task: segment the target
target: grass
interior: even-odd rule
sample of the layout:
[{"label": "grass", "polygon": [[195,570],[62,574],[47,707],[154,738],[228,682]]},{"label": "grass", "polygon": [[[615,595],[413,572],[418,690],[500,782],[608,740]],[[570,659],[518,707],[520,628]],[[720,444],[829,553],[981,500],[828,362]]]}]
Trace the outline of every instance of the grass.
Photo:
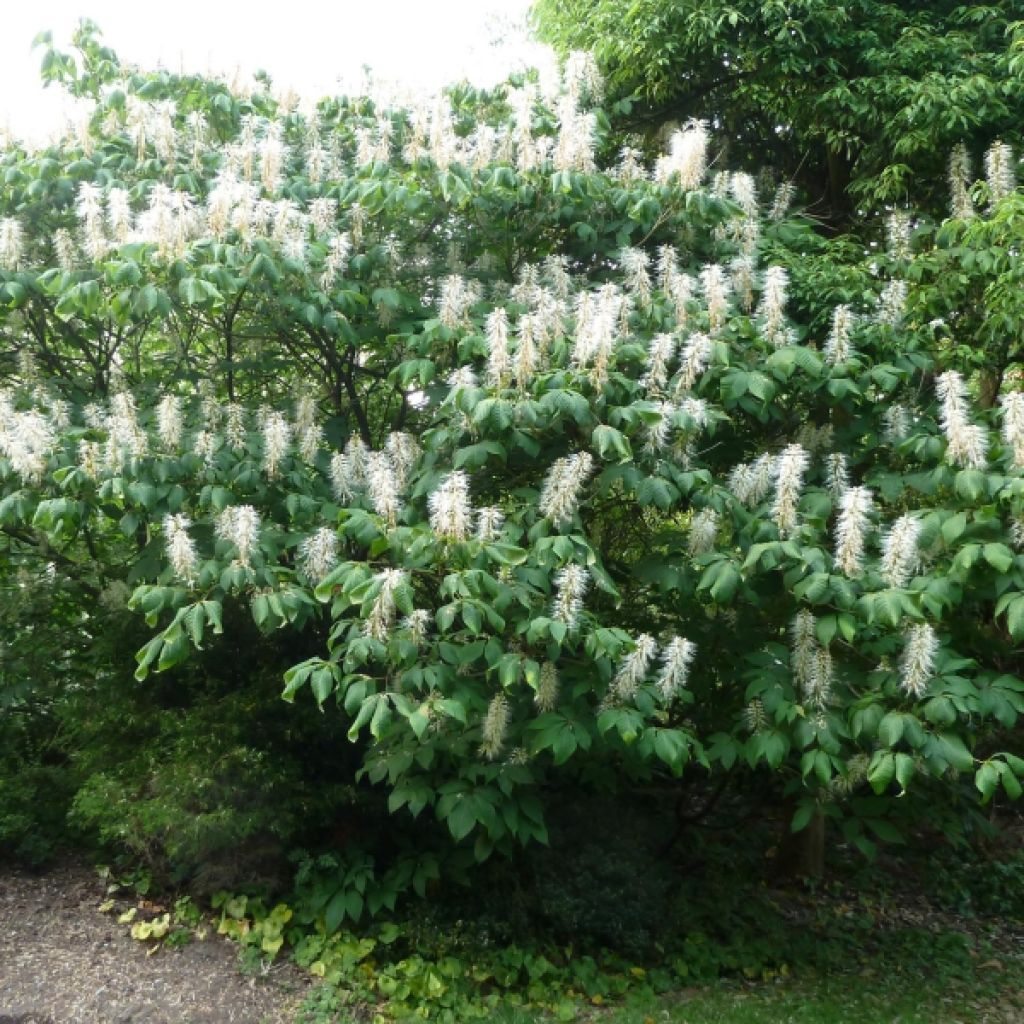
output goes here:
[{"label": "grass", "polygon": [[[816,978],[797,978],[778,983],[743,983],[724,981],[660,996],[633,997],[620,1006],[586,1010],[576,1019],[584,1024],[1018,1024],[1024,1020],[1024,964],[998,962],[999,966],[980,966],[972,979],[953,985],[937,985],[931,978],[916,972],[905,975],[878,970]],[[511,1008],[492,1017],[494,1024],[547,1024],[545,1018]]]},{"label": "grass", "polygon": [[844,977],[776,986],[739,987],[723,984],[695,992],[686,992],[623,1007],[606,1015],[603,1024],[979,1024],[986,1021],[1024,1020],[1024,1002],[1017,1001],[1016,1008],[992,992],[939,991],[922,977],[913,985],[897,987],[878,978]]}]

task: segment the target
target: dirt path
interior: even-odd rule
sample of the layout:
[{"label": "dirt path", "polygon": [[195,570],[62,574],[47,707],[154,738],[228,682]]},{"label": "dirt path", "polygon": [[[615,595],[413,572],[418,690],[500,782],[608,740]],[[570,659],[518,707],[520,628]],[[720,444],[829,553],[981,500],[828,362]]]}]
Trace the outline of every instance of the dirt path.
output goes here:
[{"label": "dirt path", "polygon": [[253,978],[239,973],[236,947],[215,935],[175,950],[161,949],[149,957],[145,945],[130,938],[125,927],[97,909],[104,898],[104,887],[91,870],[73,865],[35,876],[0,868],[0,1024],[270,1024],[290,1024],[307,983],[300,971],[286,964],[274,967],[265,977]]}]

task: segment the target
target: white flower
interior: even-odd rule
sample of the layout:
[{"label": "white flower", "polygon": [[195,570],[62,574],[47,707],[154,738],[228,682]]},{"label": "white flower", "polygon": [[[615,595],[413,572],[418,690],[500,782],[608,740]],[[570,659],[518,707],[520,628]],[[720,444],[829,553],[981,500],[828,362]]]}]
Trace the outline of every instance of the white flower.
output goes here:
[{"label": "white flower", "polygon": [[934,673],[934,660],[938,650],[939,642],[934,630],[928,623],[911,625],[907,631],[905,645],[900,663],[901,687],[908,696],[919,698],[924,695],[927,683]]},{"label": "white flower", "polygon": [[821,710],[828,704],[832,689],[833,673],[833,663],[830,651],[827,647],[818,647],[815,651],[808,678],[802,692],[804,703],[811,707]]},{"label": "white flower", "polygon": [[552,712],[557,705],[560,687],[558,674],[556,666],[550,661],[544,661],[540,668],[538,683],[534,698],[534,704],[540,712]]},{"label": "white flower", "polygon": [[885,428],[885,439],[891,443],[897,443],[909,436],[910,426],[910,418],[907,406],[897,403],[888,407],[884,412]]},{"label": "white flower", "polygon": [[753,308],[754,298],[755,270],[756,266],[754,258],[748,254],[743,254],[731,260],[730,267],[731,288],[741,308],[748,314]]},{"label": "white flower", "polygon": [[368,454],[366,474],[368,490],[374,509],[386,522],[391,529],[395,526],[400,509],[399,488],[391,460],[385,452],[372,452]]},{"label": "white flower", "polygon": [[947,371],[936,378],[936,388],[941,404],[941,422],[947,441],[946,459],[953,464],[966,468],[980,469],[985,466],[987,435],[983,429],[970,423],[968,419],[967,388],[961,376],[955,371]]},{"label": "white flower", "polygon": [[693,301],[696,283],[690,275],[678,272],[673,274],[666,286],[665,290],[672,302],[677,326],[680,331],[686,327],[690,313],[689,304]]},{"label": "white flower", "polygon": [[421,454],[421,449],[414,437],[407,432],[395,431],[389,434],[385,444],[385,449],[391,460],[397,486],[400,491],[405,487],[410,474]]},{"label": "white flower", "polygon": [[407,632],[412,643],[419,645],[424,642],[431,619],[430,613],[423,609],[415,609],[401,622],[401,628]]},{"label": "white flower", "polygon": [[623,657],[611,685],[611,691],[619,700],[627,701],[633,698],[648,672],[657,651],[656,641],[649,634],[640,634],[635,641],[633,650]]},{"label": "white flower", "polygon": [[912,225],[910,214],[902,210],[892,211],[886,222],[887,243],[889,255],[894,259],[908,259],[912,256],[910,244]]},{"label": "white flower", "polygon": [[509,712],[507,700],[503,694],[499,693],[494,696],[489,704],[482,728],[482,740],[480,748],[480,754],[490,760],[496,759],[500,754],[505,741],[509,719]]},{"label": "white flower", "polygon": [[165,396],[159,403],[157,409],[157,430],[160,440],[167,452],[177,452],[180,447],[183,433],[182,410],[182,401],[180,397],[174,396]]},{"label": "white flower", "polygon": [[261,522],[259,513],[251,504],[225,507],[217,518],[216,531],[218,537],[236,547],[238,561],[242,566],[249,567],[251,556],[258,543]]},{"label": "white flower", "polygon": [[904,317],[908,291],[906,283],[900,280],[892,280],[884,288],[878,300],[877,317],[879,323],[894,328],[901,326]]},{"label": "white flower", "polygon": [[603,94],[604,83],[596,59],[591,52],[583,50],[572,50],[567,56],[563,73],[563,86],[566,92],[578,100],[600,101]]},{"label": "white flower", "polygon": [[657,404],[658,419],[648,424],[646,428],[647,432],[647,440],[645,446],[646,451],[656,453],[663,451],[667,444],[674,414],[676,409],[672,402],[664,401]]},{"label": "white flower", "polygon": [[1010,146],[997,140],[987,151],[984,158],[986,177],[990,194],[990,208],[1014,191],[1016,184],[1015,162],[1013,152]]},{"label": "white flower", "polygon": [[667,244],[659,245],[656,267],[656,275],[659,288],[667,292],[672,278],[679,273],[678,264],[678,252],[674,246]]},{"label": "white flower", "polygon": [[300,566],[303,572],[312,583],[319,583],[333,570],[337,563],[338,551],[338,542],[335,530],[327,526],[319,528],[314,534],[302,540],[299,548]]},{"label": "white flower", "polygon": [[531,314],[524,314],[519,319],[517,326],[517,346],[515,355],[514,368],[516,384],[521,391],[527,391],[538,366],[540,353],[536,338],[536,324],[535,317]]},{"label": "white flower", "polygon": [[640,249],[632,247],[626,247],[620,251],[619,260],[626,287],[642,304],[649,302],[652,292],[652,284],[649,272],[650,259],[646,252]]},{"label": "white flower", "polygon": [[573,96],[567,93],[558,103],[559,130],[552,156],[555,171],[573,170],[586,173],[595,170],[594,155],[594,136],[596,125],[596,118],[594,114],[580,111]]},{"label": "white flower", "polygon": [[476,373],[471,366],[459,366],[450,373],[447,380],[451,396],[455,399],[462,390],[478,388],[479,383]]},{"label": "white flower", "polygon": [[1015,391],[1004,394],[999,400],[1003,410],[1002,433],[1006,446],[1013,452],[1013,465],[1017,468],[1024,468],[1024,392]]},{"label": "white flower", "polygon": [[825,459],[825,467],[826,485],[833,499],[839,499],[849,486],[848,457],[843,453],[829,453]]},{"label": "white flower", "polygon": [[261,427],[263,439],[263,464],[266,475],[272,479],[277,476],[281,461],[287,456],[291,442],[292,430],[284,416],[277,412],[270,411],[265,413]]},{"label": "white flower", "polygon": [[335,497],[344,504],[352,500],[355,494],[367,486],[367,462],[369,450],[359,436],[353,436],[348,440],[343,453],[337,453],[332,457],[329,472]]},{"label": "white flower", "polygon": [[809,465],[809,454],[799,445],[789,445],[783,451],[776,461],[775,496],[772,511],[772,516],[782,537],[788,536],[797,526],[798,507],[803,480],[803,476]]},{"label": "white flower", "polygon": [[110,249],[110,244],[106,237],[104,229],[104,215],[102,193],[98,185],[88,181],[81,181],[78,186],[76,206],[79,218],[82,222],[83,247],[89,258],[95,262],[101,261]]},{"label": "white flower", "polygon": [[657,161],[655,175],[659,182],[668,183],[674,179],[683,191],[692,191],[700,187],[707,169],[707,160],[708,138],[706,123],[692,119],[682,131],[674,133],[669,142],[669,153]]},{"label": "white flower", "polygon": [[559,570],[554,579],[556,590],[551,612],[551,619],[564,623],[570,636],[578,628],[580,615],[583,609],[583,598],[590,584],[590,574],[586,569],[578,565],[570,563]]},{"label": "white flower", "polygon": [[791,205],[796,194],[796,188],[790,182],[783,182],[777,188],[769,214],[769,220],[778,221],[785,217]]},{"label": "white flower", "polygon": [[54,233],[53,241],[56,260],[59,267],[64,271],[74,270],[78,262],[79,256],[74,238],[68,230],[61,228]]},{"label": "white flower", "polygon": [[838,305],[833,312],[831,330],[824,347],[824,352],[827,362],[832,365],[840,364],[849,360],[853,352],[850,340],[850,335],[855,323],[855,319],[849,305]]},{"label": "white flower", "polygon": [[484,543],[496,541],[500,536],[505,517],[501,509],[497,507],[489,506],[478,510],[477,517],[476,538]]},{"label": "white flower", "polygon": [[298,448],[300,457],[308,464],[314,463],[320,450],[323,440],[323,430],[319,425],[314,423],[304,428],[299,435]]},{"label": "white flower", "polygon": [[460,275],[450,275],[442,281],[439,303],[439,320],[445,328],[454,329],[463,326],[468,322],[468,311],[481,298],[478,282],[468,282]]},{"label": "white flower", "polygon": [[648,390],[665,388],[668,380],[668,365],[672,358],[675,348],[675,339],[669,334],[663,333],[657,335],[652,338],[648,355],[648,369],[640,384]]},{"label": "white flower", "polygon": [[777,348],[789,343],[789,334],[785,326],[785,308],[787,300],[788,276],[784,268],[774,265],[765,271],[761,298],[756,314],[761,322],[761,332],[768,341]]},{"label": "white flower", "polygon": [[705,334],[699,333],[693,333],[687,340],[681,354],[679,375],[676,387],[677,395],[692,390],[709,365],[713,347],[711,339]]},{"label": "white flower", "polygon": [[608,283],[595,292],[581,292],[576,301],[575,311],[576,327],[571,359],[572,365],[578,369],[593,365],[594,371],[592,376],[596,383],[602,383],[607,370],[607,365],[615,346],[620,323],[628,311],[628,305],[623,295],[613,283]]},{"label": "white flower", "polygon": [[751,507],[761,502],[771,491],[776,474],[776,457],[768,453],[764,453],[752,464],[738,464],[731,472],[728,486],[737,499],[744,505]]},{"label": "white flower", "polygon": [[79,461],[79,467],[86,476],[95,481],[98,477],[103,461],[102,450],[99,442],[81,440],[78,445]]},{"label": "white flower", "polygon": [[971,160],[965,144],[961,143],[955,146],[951,152],[948,167],[948,173],[951,196],[951,216],[960,219],[970,218],[975,214],[970,193],[972,178]]},{"label": "white flower", "polygon": [[704,297],[708,317],[709,331],[713,334],[724,324],[728,311],[729,285],[728,280],[722,267],[716,264],[709,264],[700,272],[700,282]]},{"label": "white flower", "polygon": [[733,172],[729,179],[729,189],[735,201],[748,216],[756,217],[758,212],[758,200],[755,180],[752,175],[745,172]]},{"label": "white flower", "polygon": [[315,398],[306,392],[298,396],[295,405],[295,430],[299,434],[317,424],[317,408]]},{"label": "white flower", "polygon": [[0,218],[0,267],[6,270],[17,270],[22,262],[24,254],[22,229],[18,221],[12,217]]},{"label": "white flower", "polygon": [[852,487],[843,492],[840,499],[840,512],[836,527],[836,552],[835,559],[837,567],[848,576],[855,576],[862,573],[865,537],[870,524],[870,513],[872,506],[872,496],[870,490],[864,487]]},{"label": "white flower", "polygon": [[28,483],[38,483],[44,474],[48,457],[56,449],[57,439],[52,426],[47,418],[35,410],[23,412],[10,412],[8,407],[0,425],[0,452],[8,458],[14,471]]},{"label": "white flower", "polygon": [[696,557],[713,550],[718,530],[718,515],[716,511],[710,508],[704,508],[694,514],[691,521],[688,540],[688,550],[691,557]]},{"label": "white flower", "polygon": [[570,522],[577,509],[581,491],[593,469],[593,458],[589,453],[581,452],[557,460],[550,469],[541,492],[539,507],[542,515],[550,519],[556,528],[563,526]]},{"label": "white flower", "polygon": [[510,372],[510,363],[508,341],[508,317],[504,308],[497,307],[488,316],[486,322],[486,338],[488,350],[487,382],[490,387],[501,389],[506,383]]},{"label": "white flower", "polygon": [[917,547],[921,529],[921,522],[908,514],[904,514],[896,520],[882,542],[881,572],[889,586],[897,588],[905,587],[919,566],[920,560]]},{"label": "white flower", "polygon": [[281,185],[283,167],[287,154],[287,149],[283,141],[283,126],[278,122],[268,123],[264,138],[258,143],[258,151],[260,159],[260,174],[263,187],[267,193],[276,193]]},{"label": "white flower", "polygon": [[669,702],[681,691],[685,689],[690,665],[696,653],[696,645],[687,639],[675,636],[662,651],[662,669],[658,679],[657,685],[663,700]]},{"label": "white flower", "polygon": [[236,451],[241,451],[245,446],[246,436],[245,411],[239,403],[229,403],[226,408],[225,436],[230,447]]},{"label": "white flower", "polygon": [[795,680],[806,697],[815,669],[817,647],[816,628],[817,622],[815,617],[808,609],[800,609],[795,616],[791,628],[792,643],[791,658],[791,666]]},{"label": "white flower", "polygon": [[163,522],[163,531],[165,536],[167,557],[176,576],[187,585],[191,585],[195,578],[198,565],[198,557],[195,545],[187,532],[191,524],[190,520],[182,514],[166,515]]},{"label": "white flower", "polygon": [[408,575],[404,570],[388,568],[373,576],[379,586],[370,615],[363,625],[364,635],[380,642],[386,642],[393,626],[396,612],[396,590],[408,587]]},{"label": "white flower", "polygon": [[325,292],[330,292],[338,278],[345,271],[352,248],[352,242],[349,232],[332,235],[328,244],[328,251],[324,261],[323,270],[318,281],[320,288]]},{"label": "white flower", "polygon": [[463,471],[454,471],[444,478],[438,488],[430,494],[428,501],[431,528],[439,538],[455,541],[463,541],[468,539],[472,524],[472,511],[469,498],[469,479]]},{"label": "white flower", "polygon": [[193,451],[207,466],[211,465],[219,445],[219,438],[214,432],[206,430],[201,430],[196,433],[193,442]]},{"label": "white flower", "polygon": [[[128,242],[133,232],[133,218],[128,191],[122,188],[112,187],[108,190],[107,199],[106,219],[113,239],[117,244],[123,244]],[[90,214],[90,220],[93,215],[99,217],[98,209]]]}]

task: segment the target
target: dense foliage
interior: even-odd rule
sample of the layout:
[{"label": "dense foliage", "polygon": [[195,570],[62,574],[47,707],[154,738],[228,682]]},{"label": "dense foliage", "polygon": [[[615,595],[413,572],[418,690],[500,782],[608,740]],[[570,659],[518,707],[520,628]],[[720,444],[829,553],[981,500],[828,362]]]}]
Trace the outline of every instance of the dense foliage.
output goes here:
[{"label": "dense foliage", "polygon": [[[1024,633],[1024,401],[1012,372],[1017,270],[1004,249],[1020,232],[1013,152],[990,149],[984,183],[961,171],[956,216],[941,227],[895,215],[886,253],[823,240],[791,204],[791,189],[708,165],[711,140],[702,123],[687,123],[653,165],[612,151],[594,65],[574,54],[554,95],[526,81],[483,94],[463,87],[420,107],[364,97],[327,99],[305,112],[267,87],[124,68],[85,25],[73,56],[47,50],[43,71],[81,98],[83,121],[47,148],[5,147],[0,195],[0,367],[0,529],[6,552],[2,728],[24,713],[62,717],[76,737],[73,822],[185,877],[230,857],[272,841],[273,855],[332,834],[344,853],[306,871],[327,930],[430,887],[439,876],[549,839],[550,809],[593,793],[620,800],[665,793],[686,822],[730,798],[783,817],[820,843],[826,821],[865,853],[922,825],[957,835],[983,824],[979,804],[1020,795],[1024,766],[1017,723],[1024,701],[1016,643]],[[351,808],[374,795],[399,824],[384,831]],[[59,608],[49,630],[32,618],[47,600]],[[949,309],[954,283],[975,304]]]},{"label": "dense foliage", "polygon": [[564,52],[576,48],[593,49],[626,126],[650,132],[669,120],[710,118],[731,161],[754,170],[768,164],[803,188],[820,216],[845,225],[856,210],[888,203],[911,204],[933,213],[944,208],[943,171],[948,154],[959,141],[982,150],[1000,136],[1013,145],[1020,142],[1022,123],[1017,99],[1021,89],[1024,7],[1017,0],[980,4],[930,0],[862,0],[840,4],[819,0],[598,0],[536,0],[533,17],[542,36]]}]

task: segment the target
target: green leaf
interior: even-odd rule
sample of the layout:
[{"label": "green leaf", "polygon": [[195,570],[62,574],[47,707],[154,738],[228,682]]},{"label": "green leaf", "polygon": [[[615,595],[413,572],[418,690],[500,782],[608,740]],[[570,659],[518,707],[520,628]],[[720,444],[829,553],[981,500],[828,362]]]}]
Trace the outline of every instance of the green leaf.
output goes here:
[{"label": "green leaf", "polygon": [[880,795],[884,793],[895,776],[896,768],[894,754],[886,752],[877,752],[868,768],[867,779],[875,793]]},{"label": "green leaf", "polygon": [[946,519],[941,526],[941,533],[947,545],[951,545],[965,532],[967,521],[967,516],[965,512],[959,512]]},{"label": "green leaf", "polygon": [[904,728],[904,720],[903,715],[897,712],[889,712],[882,720],[879,726],[878,733],[879,741],[889,747],[895,746],[903,736]]},{"label": "green leaf", "polygon": [[629,441],[620,431],[610,426],[602,424],[593,429],[592,442],[599,455],[604,459],[614,459],[620,462],[632,459],[632,451]]},{"label": "green leaf", "polygon": [[984,545],[983,552],[983,557],[998,573],[1007,573],[1013,564],[1014,556],[1011,550],[1003,544],[997,543],[989,543]]}]

